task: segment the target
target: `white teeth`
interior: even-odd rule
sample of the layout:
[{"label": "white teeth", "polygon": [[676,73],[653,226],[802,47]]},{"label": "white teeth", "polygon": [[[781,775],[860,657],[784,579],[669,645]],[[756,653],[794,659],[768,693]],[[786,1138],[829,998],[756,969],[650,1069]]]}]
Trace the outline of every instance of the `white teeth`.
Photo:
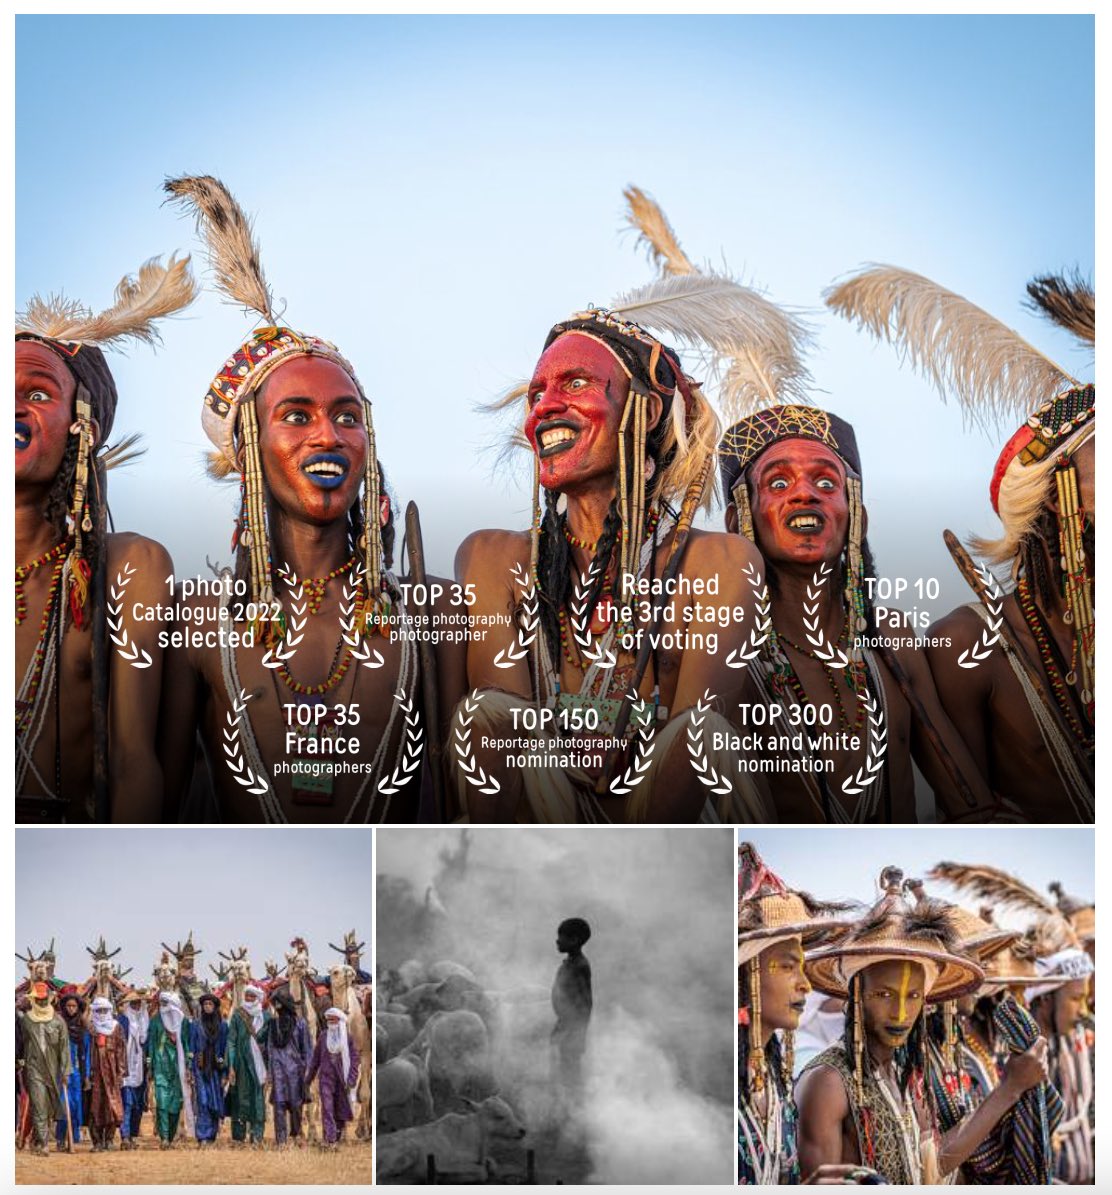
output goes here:
[{"label": "white teeth", "polygon": [[789,521],[789,526],[793,528],[805,529],[816,528],[819,526],[819,521],[815,516],[801,515],[793,518]]},{"label": "white teeth", "polygon": [[556,428],[545,431],[540,438],[542,448],[547,448],[556,444],[575,439],[576,433],[568,428]]},{"label": "white teeth", "polygon": [[311,474],[318,474],[342,476],[346,470],[339,465],[329,462],[318,462],[305,467],[305,471]]}]

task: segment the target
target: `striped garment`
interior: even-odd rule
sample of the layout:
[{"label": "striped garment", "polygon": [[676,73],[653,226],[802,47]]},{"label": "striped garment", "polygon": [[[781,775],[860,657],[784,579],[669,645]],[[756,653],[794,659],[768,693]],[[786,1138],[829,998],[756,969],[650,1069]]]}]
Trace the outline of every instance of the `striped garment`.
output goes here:
[{"label": "striped garment", "polygon": [[1080,1024],[1071,1033],[1057,1036],[1053,1075],[1054,1080],[1060,1091],[1065,1108],[1065,1118],[1058,1127],[1056,1137],[1057,1148],[1054,1171],[1057,1181],[1069,1184],[1091,1184],[1095,1180],[1094,1139],[1090,1114],[1093,1097],[1093,1044],[1090,1032]]}]

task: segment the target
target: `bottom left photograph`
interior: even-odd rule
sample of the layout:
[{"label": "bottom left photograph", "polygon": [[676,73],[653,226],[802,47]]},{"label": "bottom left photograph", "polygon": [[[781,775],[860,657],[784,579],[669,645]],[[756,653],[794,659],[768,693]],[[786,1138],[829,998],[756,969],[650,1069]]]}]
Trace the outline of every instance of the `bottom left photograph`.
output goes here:
[{"label": "bottom left photograph", "polygon": [[16,833],[16,1182],[36,1184],[347,1184],[372,1182],[371,936],[374,882],[370,829],[128,828],[19,829]]}]

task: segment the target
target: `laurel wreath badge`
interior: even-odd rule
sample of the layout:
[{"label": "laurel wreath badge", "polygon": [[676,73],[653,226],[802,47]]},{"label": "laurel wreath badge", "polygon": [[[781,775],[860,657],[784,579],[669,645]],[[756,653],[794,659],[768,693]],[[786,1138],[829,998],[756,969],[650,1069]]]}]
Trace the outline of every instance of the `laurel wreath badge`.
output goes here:
[{"label": "laurel wreath badge", "polygon": [[483,795],[492,795],[500,791],[501,786],[497,779],[484,771],[473,754],[471,739],[471,726],[483,694],[477,690],[463,699],[463,716],[458,717],[458,724],[455,730],[453,746],[459,761],[459,765],[468,783],[477,788]]},{"label": "laurel wreath badge", "polygon": [[769,592],[759,570],[752,562],[744,567],[743,572],[755,595],[756,609],[754,624],[744,645],[731,651],[726,659],[727,666],[733,669],[743,669],[760,654],[760,649],[767,640],[772,629]]},{"label": "laurel wreath badge", "polygon": [[535,582],[531,581],[520,562],[513,566],[512,575],[516,585],[521,592],[522,607],[514,640],[507,648],[500,649],[495,658],[494,663],[496,667],[505,669],[510,668],[527,656],[529,648],[535,640],[539,626],[538,602]]},{"label": "laurel wreath badge", "polygon": [[355,628],[355,603],[360,579],[365,575],[365,566],[359,565],[350,571],[351,586],[346,579],[343,583],[340,607],[340,623],[342,637],[352,656],[362,666],[373,669],[382,668],[386,662],[380,651],[366,643],[363,632]]},{"label": "laurel wreath badge", "polygon": [[147,651],[131,640],[127,629],[122,626],[122,606],[125,589],[136,571],[130,563],[125,561],[121,572],[117,574],[115,585],[109,587],[109,600],[106,605],[107,615],[107,625],[111,642],[117,647],[120,658],[137,669],[144,669],[151,666],[152,658]]},{"label": "laurel wreath badge", "polygon": [[976,568],[989,593],[989,599],[986,604],[990,616],[988,625],[983,628],[978,642],[961,653],[958,659],[959,666],[968,669],[975,668],[991,655],[992,650],[1001,638],[1003,594],[995,577],[986,565],[982,564]]},{"label": "laurel wreath badge", "polygon": [[281,640],[267,650],[261,662],[266,668],[275,669],[280,667],[291,659],[303,637],[307,618],[307,602],[304,596],[304,590],[295,573],[289,570],[287,565],[283,564],[278,567],[277,572],[286,582],[289,589],[288,597],[290,606],[285,633]]}]

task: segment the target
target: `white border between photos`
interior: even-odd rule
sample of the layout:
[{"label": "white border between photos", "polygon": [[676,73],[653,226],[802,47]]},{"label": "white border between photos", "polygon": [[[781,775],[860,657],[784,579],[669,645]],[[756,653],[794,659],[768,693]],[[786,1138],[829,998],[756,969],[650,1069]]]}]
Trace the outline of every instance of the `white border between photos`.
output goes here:
[{"label": "white border between photos", "polygon": [[[1056,13],[1095,14],[1096,72],[1096,211],[1104,210],[1109,198],[1107,166],[1112,133],[1107,115],[1111,91],[1107,73],[1112,67],[1112,16],[1097,10],[1095,3],[1057,2],[1053,7]],[[843,15],[848,14],[966,14],[968,9],[953,3],[920,3],[904,7],[868,0],[843,8],[817,2],[773,4],[765,3],[705,4],[697,7],[702,14],[745,14],[754,13]],[[9,182],[2,195],[8,233],[0,249],[8,280],[14,277],[15,211],[11,172],[14,164],[14,85],[4,88],[2,104],[5,159],[9,164]],[[0,59],[11,81],[15,76],[15,10],[23,14],[94,14],[95,10],[76,3],[54,5],[23,3],[14,6],[0,27]],[[675,0],[642,0],[638,3],[587,4],[582,0],[562,4],[539,6],[532,12],[635,15],[675,14]],[[1106,1131],[1112,1123],[1109,1097],[1097,1099],[1097,1190],[1112,1190],[1112,1148]],[[15,836],[13,823],[4,823],[0,833],[9,882],[2,899],[7,910],[5,942],[8,958],[14,954],[14,880]],[[1002,3],[997,0],[983,0],[975,9],[979,15],[1027,15],[1047,13],[1047,3]],[[159,14],[226,14],[228,5],[171,0],[158,6]],[[258,0],[244,0],[234,8],[238,14],[298,14],[303,7],[280,0],[265,5]],[[1103,223],[1096,228],[1096,274],[1101,277],[1112,277],[1112,253]],[[401,5],[334,3],[327,6],[328,13],[396,14]],[[406,14],[475,13],[475,6],[458,4],[405,5]],[[1095,826],[1096,859],[1112,858],[1112,835],[1105,816]],[[14,1139],[5,1134],[0,1160],[0,1183],[6,1184],[14,1178]],[[1112,792],[1112,767],[1103,748],[1097,754],[1097,791],[1101,794]],[[1097,1092],[1107,1092],[1112,1066],[1108,1049],[1097,1051]],[[1108,611],[1108,559],[1097,570],[1097,604],[1102,616]],[[107,8],[108,13],[137,15],[151,12],[151,4],[120,2]],[[11,704],[14,694],[11,639],[4,642],[4,676]],[[1042,177],[1037,162],[1031,162],[1031,188],[1067,185],[1069,181]],[[491,0],[478,11],[485,13],[521,13],[521,6],[501,0]],[[1107,906],[1112,883],[1097,867],[1096,902]],[[5,740],[0,752],[2,775],[13,776],[12,740]],[[1054,72],[1064,65],[1047,61],[1045,78],[1031,80],[1031,87],[1053,87]],[[5,1033],[0,1051],[0,1067],[13,1064],[13,1040]],[[14,613],[12,591],[4,588],[0,604],[5,626]],[[15,1117],[11,1090],[4,1086],[2,1115]],[[3,522],[9,543],[12,537],[12,506],[4,503]],[[157,1192],[169,1189],[164,1186],[138,1185],[117,1188],[129,1191]],[[1109,336],[1102,331],[1098,341],[1097,374]],[[6,493],[12,494],[11,457],[4,463]],[[65,130],[59,140],[59,153],[64,153],[64,137],[80,135],[78,131]],[[303,1191],[328,1192],[338,1188],[317,1186],[297,1188]],[[73,1188],[21,1186],[20,1191],[69,1189]],[[632,1191],[630,1187],[592,1188],[617,1193]],[[1098,962],[1098,979],[1110,971],[1107,963]],[[12,349],[8,346],[5,360],[10,377]],[[294,1189],[256,1185],[254,1191]],[[204,1188],[208,1190],[239,1190],[239,1186]],[[1107,665],[1108,649],[1097,649]],[[14,310],[14,298],[9,287],[9,303]],[[372,927],[372,951],[376,938]]]}]

